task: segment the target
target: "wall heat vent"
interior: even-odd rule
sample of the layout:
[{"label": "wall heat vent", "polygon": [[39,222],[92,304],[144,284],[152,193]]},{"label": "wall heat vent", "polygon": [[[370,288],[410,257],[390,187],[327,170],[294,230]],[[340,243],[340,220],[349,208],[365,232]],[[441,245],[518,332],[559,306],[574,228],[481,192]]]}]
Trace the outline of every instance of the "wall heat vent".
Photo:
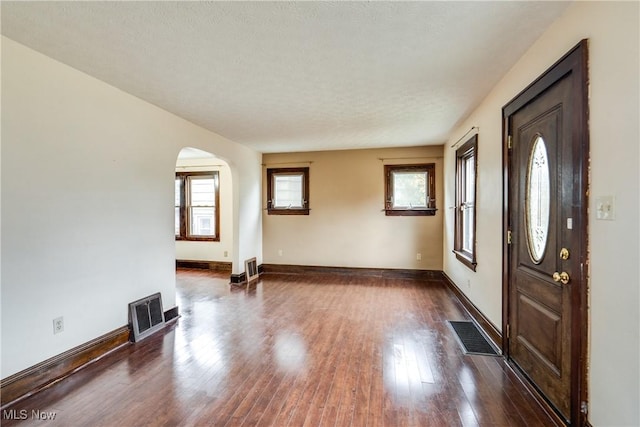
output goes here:
[{"label": "wall heat vent", "polygon": [[159,292],[149,296],[133,302],[129,304],[129,319],[133,335],[133,341],[137,342],[163,328],[165,323],[161,297]]},{"label": "wall heat vent", "polygon": [[246,279],[247,283],[251,282],[259,277],[259,274],[257,266],[257,261],[255,257],[253,258],[247,259],[245,262],[245,271]]}]

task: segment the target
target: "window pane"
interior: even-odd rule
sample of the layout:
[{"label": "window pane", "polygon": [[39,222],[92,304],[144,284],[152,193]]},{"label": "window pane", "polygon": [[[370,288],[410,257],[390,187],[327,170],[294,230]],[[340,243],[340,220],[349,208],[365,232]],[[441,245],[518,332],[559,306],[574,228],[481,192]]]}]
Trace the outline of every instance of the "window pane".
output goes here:
[{"label": "window pane", "polygon": [[202,178],[190,177],[190,191],[191,189],[190,200],[192,206],[215,206],[215,184],[213,178]]},{"label": "window pane", "polygon": [[473,155],[463,158],[462,174],[463,172],[462,183],[463,187],[462,194],[463,199],[462,226],[462,250],[471,253],[473,252],[474,218],[474,203],[475,193],[474,189],[475,185],[475,160]]},{"label": "window pane", "polygon": [[204,178],[190,177],[191,201],[191,206],[215,206],[216,199],[215,196],[215,183],[213,178]]},{"label": "window pane", "polygon": [[473,206],[466,206],[463,212],[462,219],[463,225],[463,229],[462,250],[471,253],[473,252],[473,231],[474,211]]},{"label": "window pane", "polygon": [[215,228],[215,207],[192,207],[190,217],[190,234],[196,236],[213,236]]},{"label": "window pane", "polygon": [[415,207],[424,208],[428,206],[427,199],[427,172],[393,172],[393,196],[394,194],[393,205],[394,208],[410,208]]},{"label": "window pane", "polygon": [[464,177],[465,193],[464,197],[466,203],[473,203],[475,195],[474,187],[475,179],[475,160],[474,156],[468,156],[464,161]]},{"label": "window pane", "polygon": [[181,190],[181,179],[175,179],[175,235],[180,235],[180,210]]},{"label": "window pane", "polygon": [[176,179],[175,182],[175,206],[178,207],[180,206],[181,194],[181,181],[180,179]]},{"label": "window pane", "polygon": [[297,175],[274,175],[274,194],[273,207],[278,208],[285,208],[289,207],[298,208],[303,208],[303,174]]}]

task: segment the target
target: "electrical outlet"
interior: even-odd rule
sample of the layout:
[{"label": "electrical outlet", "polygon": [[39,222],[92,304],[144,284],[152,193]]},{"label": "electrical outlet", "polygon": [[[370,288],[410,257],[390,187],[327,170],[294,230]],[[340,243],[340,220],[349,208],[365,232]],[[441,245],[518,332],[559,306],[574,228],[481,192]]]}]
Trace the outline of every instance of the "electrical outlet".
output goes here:
[{"label": "electrical outlet", "polygon": [[422,257],[421,253],[417,253],[416,256],[416,260],[420,261],[422,258]]},{"label": "electrical outlet", "polygon": [[62,316],[57,318],[53,319],[53,333],[56,334],[60,333],[64,331],[64,320]]},{"label": "electrical outlet", "polygon": [[278,251],[278,256],[283,256],[283,251],[284,250],[280,249]]},{"label": "electrical outlet", "polygon": [[228,257],[228,251],[224,251],[224,257]]}]

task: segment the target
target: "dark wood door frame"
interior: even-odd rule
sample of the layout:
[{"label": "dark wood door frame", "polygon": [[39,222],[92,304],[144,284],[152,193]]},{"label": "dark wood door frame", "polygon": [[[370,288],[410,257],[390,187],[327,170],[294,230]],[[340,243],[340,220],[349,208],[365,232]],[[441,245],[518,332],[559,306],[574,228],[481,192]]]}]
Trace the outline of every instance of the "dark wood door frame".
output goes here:
[{"label": "dark wood door frame", "polygon": [[573,226],[579,236],[579,248],[573,248],[573,255],[580,257],[580,273],[572,281],[571,303],[573,307],[571,321],[572,336],[571,367],[572,371],[571,384],[571,407],[570,426],[583,426],[587,421],[587,345],[588,339],[587,286],[588,244],[587,231],[589,140],[588,123],[588,42],[585,38],[576,46],[507,104],[502,110],[503,126],[503,286],[503,338],[502,347],[503,353],[509,361],[509,291],[510,267],[509,232],[512,226],[509,222],[510,154],[508,137],[512,132],[510,120],[511,115],[526,105],[554,83],[571,73],[574,77],[573,121],[572,138],[580,143],[574,144],[573,155],[577,165],[574,175],[574,186],[580,190],[575,191],[573,202],[580,210],[580,215],[583,220]]}]

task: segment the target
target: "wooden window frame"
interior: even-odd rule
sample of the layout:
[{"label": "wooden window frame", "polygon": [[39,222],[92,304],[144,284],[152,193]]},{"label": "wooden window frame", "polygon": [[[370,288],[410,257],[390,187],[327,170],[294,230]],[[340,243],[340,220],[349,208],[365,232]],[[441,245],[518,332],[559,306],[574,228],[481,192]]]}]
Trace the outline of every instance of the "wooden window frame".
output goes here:
[{"label": "wooden window frame", "polygon": [[[436,196],[435,173],[435,163],[428,163],[424,164],[384,165],[385,189],[385,216],[434,216],[436,213]],[[392,174],[395,172],[423,172],[427,174],[427,179],[428,199],[426,208],[393,208],[393,183]]]},{"label": "wooden window frame", "polygon": [[[455,208],[454,243],[454,253],[459,261],[472,270],[476,272],[477,262],[477,243],[476,239],[477,233],[477,208],[478,155],[477,150],[478,136],[474,135],[456,150],[455,187],[455,195],[456,199]],[[474,196],[473,211],[473,223],[471,224],[472,244],[472,250],[470,251],[463,249],[464,229],[464,218],[463,211],[465,208],[464,196],[466,193],[466,187],[467,181],[464,166],[466,162],[473,155],[474,174],[473,191]]]},{"label": "wooden window frame", "polygon": [[[186,171],[184,172],[176,172],[175,179],[180,181],[180,187],[181,191],[180,200],[180,233],[175,236],[175,240],[186,241],[220,241],[220,206],[219,171],[196,171],[190,172]],[[215,236],[209,236],[191,235],[189,231],[190,229],[190,219],[188,213],[188,206],[187,195],[189,187],[189,177],[205,177],[207,176],[214,178],[215,198],[215,207],[214,211],[215,227]]]},{"label": "wooden window frame", "polygon": [[[309,194],[309,167],[299,167],[295,168],[267,168],[267,211],[269,215],[309,215],[310,211]],[[301,174],[303,178],[302,191],[303,202],[301,207],[278,208],[273,206],[274,186],[274,180],[279,175],[298,175]]]}]

